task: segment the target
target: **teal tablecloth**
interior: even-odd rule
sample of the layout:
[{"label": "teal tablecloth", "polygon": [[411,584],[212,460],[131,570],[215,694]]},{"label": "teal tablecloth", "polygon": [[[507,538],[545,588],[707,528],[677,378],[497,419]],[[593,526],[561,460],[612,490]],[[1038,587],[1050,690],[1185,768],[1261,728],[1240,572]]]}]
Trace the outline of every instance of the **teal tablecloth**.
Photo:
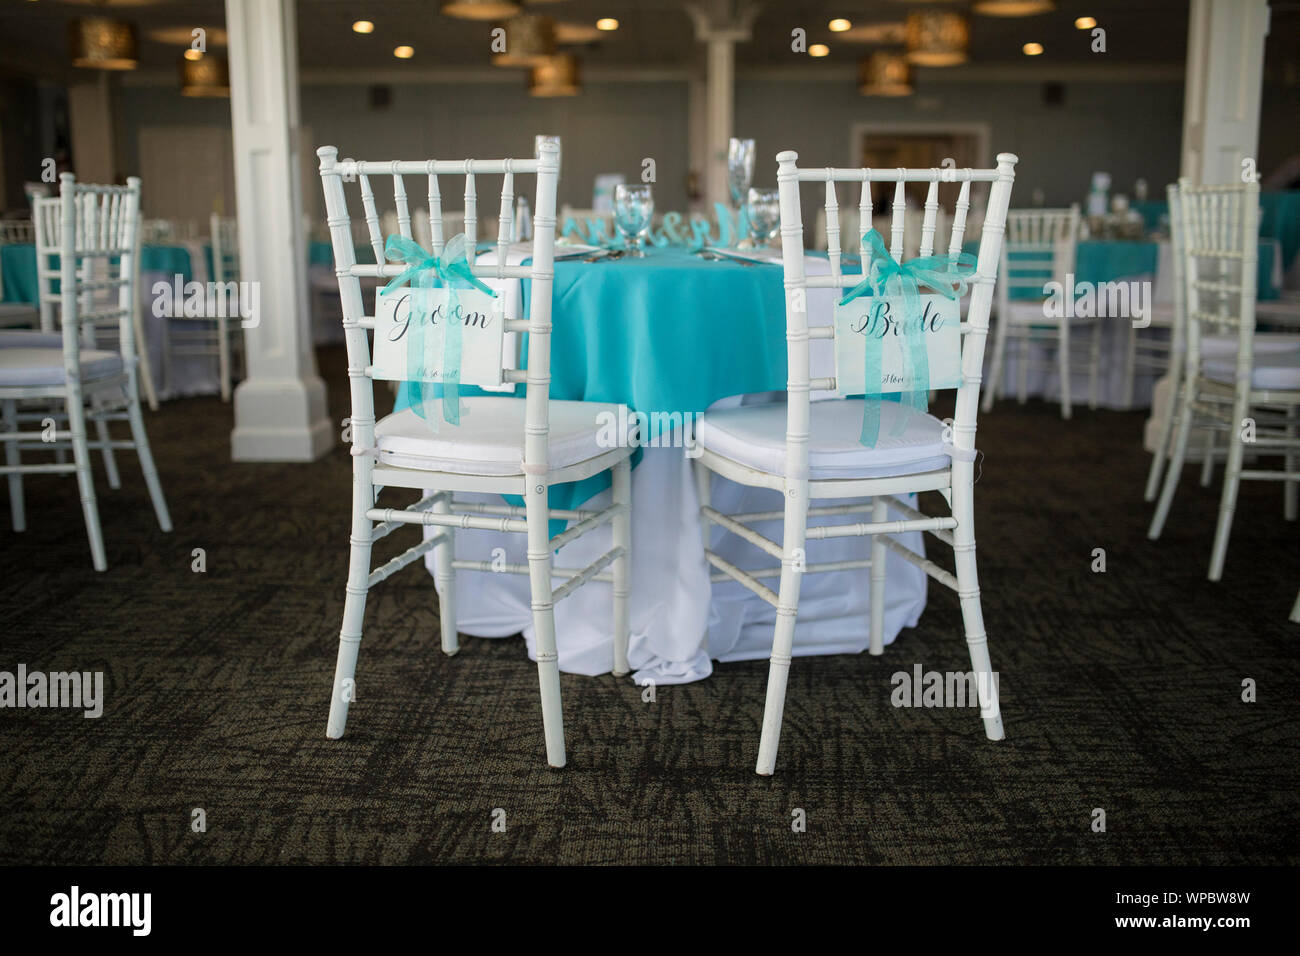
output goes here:
[{"label": "teal tablecloth", "polygon": [[[310,266],[322,265],[332,269],[334,262],[331,242],[316,240],[310,242],[308,246],[308,260]],[[374,259],[373,253],[369,245],[356,244],[355,251],[358,263],[366,264],[373,263]]]},{"label": "teal tablecloth", "polygon": [[[1075,282],[1102,283],[1143,275],[1155,276],[1160,250],[1157,242],[1143,240],[1085,240],[1078,243],[1076,253]],[[1277,299],[1279,292],[1273,281],[1273,258],[1275,246],[1270,242],[1260,242],[1257,272],[1257,297],[1261,300]],[[1045,281],[1051,277],[1050,271],[1037,267],[1044,260],[1039,256],[1029,255],[1034,265],[1020,270],[1015,267],[1016,256],[1012,254],[1011,274],[1019,277],[1042,276]],[[1011,299],[1032,299],[1040,297],[1034,289],[1021,288],[1011,290]],[[969,242],[964,245],[964,251],[974,254],[978,252],[978,242]]]},{"label": "teal tablecloth", "polygon": [[[749,265],[704,260],[681,249],[651,249],[646,257],[591,263],[574,260],[556,262],[553,295],[550,395],[553,399],[622,403],[639,412],[700,413],[720,398],[747,393],[784,389],[787,378],[783,276],[780,264]],[[552,508],[572,509],[609,486],[607,473],[575,484],[552,486],[549,498]],[[401,386],[394,410],[410,406],[409,389]],[[524,310],[527,315],[530,283],[524,281]],[[482,394],[479,389],[464,388],[463,394]]]},{"label": "teal tablecloth", "polygon": [[[0,273],[3,277],[3,302],[15,302],[36,303],[38,299],[35,246],[31,244],[7,244],[0,247]],[[182,246],[158,246],[151,245],[141,247],[141,271],[159,272],[170,275],[181,274],[187,282],[192,278],[192,266],[190,254],[187,248]]]}]

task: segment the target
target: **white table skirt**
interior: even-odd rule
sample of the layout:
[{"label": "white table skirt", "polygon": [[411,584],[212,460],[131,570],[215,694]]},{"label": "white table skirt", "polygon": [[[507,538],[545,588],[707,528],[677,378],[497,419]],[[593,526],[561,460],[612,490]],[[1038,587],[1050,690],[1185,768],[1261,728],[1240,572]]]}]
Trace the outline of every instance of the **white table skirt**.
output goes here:
[{"label": "white table skirt", "polygon": [[[709,677],[713,659],[724,661],[763,659],[770,655],[775,609],[732,580],[711,585],[703,549],[696,488],[684,450],[648,447],[632,475],[632,582],[629,659],[637,683],[677,684]],[[794,656],[863,652],[869,641],[869,569],[811,574],[802,583]],[[456,591],[459,632],[480,637],[504,637],[523,632],[531,659],[537,656],[527,575],[457,572]],[[592,580],[555,606],[559,667],[564,672],[594,675],[610,672],[613,660],[611,584]],[[895,557],[887,562],[885,642],[891,643],[903,627],[915,626],[926,602],[926,576],[920,569]],[[481,531],[456,532],[456,557],[486,562],[503,556],[506,563],[527,564],[524,535]],[[781,509],[779,492],[742,486],[714,475],[712,500],[724,514]],[[563,547],[557,561],[567,567],[583,567],[613,546],[608,524]],[[715,526],[711,547],[744,569],[772,566],[774,559]],[[870,557],[869,538],[842,538],[808,543],[809,563]],[[923,554],[922,534],[916,531],[898,537],[909,547]],[[780,541],[780,521],[754,525],[761,533]],[[609,490],[588,503],[597,508],[610,504]],[[502,501],[495,495],[457,495],[465,500]],[[845,521],[840,517],[810,519],[810,525]],[[432,555],[425,560],[432,574]]]}]

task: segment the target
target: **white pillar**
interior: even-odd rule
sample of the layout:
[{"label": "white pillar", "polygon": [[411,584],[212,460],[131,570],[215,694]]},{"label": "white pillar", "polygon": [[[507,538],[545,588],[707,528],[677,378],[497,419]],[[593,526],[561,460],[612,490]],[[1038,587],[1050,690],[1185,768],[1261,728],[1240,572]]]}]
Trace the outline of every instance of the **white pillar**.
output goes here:
[{"label": "white pillar", "polygon": [[[117,174],[116,161],[115,113],[112,76],[108,71],[101,71],[96,79],[68,86],[69,121],[73,169],[80,182],[110,184],[115,182]],[[146,197],[143,208],[148,209]]]},{"label": "white pillar", "polygon": [[[1268,0],[1192,0],[1190,7],[1180,176],[1200,185],[1242,182],[1243,159],[1257,160],[1265,41],[1269,24]],[[1152,452],[1175,399],[1169,374],[1154,383],[1151,414],[1144,429],[1144,446]],[[1189,459],[1197,459],[1204,444],[1199,429],[1189,443]]]},{"label": "white pillar", "polygon": [[715,202],[729,203],[727,164],[728,142],[733,133],[735,71],[734,50],[736,42],[745,42],[750,39],[752,24],[759,8],[746,0],[701,0],[685,6],[694,22],[697,41],[706,44],[706,161],[702,178],[705,203],[710,206]]},{"label": "white pillar", "polygon": [[1202,185],[1241,182],[1244,159],[1257,160],[1265,40],[1269,27],[1268,0],[1192,0],[1190,7],[1182,150],[1180,175]]},{"label": "white pillar", "polygon": [[303,232],[295,0],[226,0],[241,278],[259,284],[260,312],[256,326],[244,330],[248,375],[234,393],[235,428],[232,434],[232,458],[237,461],[311,461],[326,453],[334,434],[326,413],[325,387],[317,372],[311,339],[305,237]]}]

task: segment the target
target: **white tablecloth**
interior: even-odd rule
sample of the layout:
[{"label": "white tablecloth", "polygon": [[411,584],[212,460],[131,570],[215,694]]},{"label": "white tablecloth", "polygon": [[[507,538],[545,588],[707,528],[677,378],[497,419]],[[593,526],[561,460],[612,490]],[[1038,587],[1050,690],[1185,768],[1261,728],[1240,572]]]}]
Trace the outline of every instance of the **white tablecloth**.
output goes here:
[{"label": "white tablecloth", "polygon": [[[635,682],[684,683],[709,677],[713,661],[765,659],[770,653],[776,611],[771,606],[732,580],[711,584],[703,550],[698,497],[689,462],[682,447],[647,448],[632,475],[632,578],[630,658]],[[808,575],[802,583],[794,650],[795,656],[863,652],[869,641],[869,569]],[[536,658],[527,576],[459,571],[456,577],[458,629],[466,635],[502,638],[523,632],[531,658]],[[612,669],[612,593],[610,584],[593,580],[556,605],[555,613],[560,670],[592,676]],[[885,643],[891,643],[903,627],[915,626],[925,605],[927,580],[923,570],[892,556],[887,562]],[[505,563],[526,563],[526,541],[523,535],[477,531],[456,532],[456,557],[483,562],[504,555]],[[783,497],[776,491],[743,487],[714,475],[712,505],[725,513],[780,510]],[[612,531],[607,525],[562,548],[556,562],[563,567],[583,567],[612,547]],[[715,526],[710,547],[743,569],[775,565],[771,557]],[[870,539],[842,538],[808,543],[808,563],[869,558]],[[809,291],[810,325],[828,324],[834,295],[825,289]],[[813,377],[833,375],[833,346],[829,340],[813,340]],[[897,537],[910,549],[924,554],[923,534],[914,532]],[[755,526],[762,534],[780,542],[780,521]],[[806,261],[809,274],[828,271],[827,261],[811,257]],[[609,490],[589,502],[592,508],[609,504]],[[851,520],[840,516],[810,520],[810,525]],[[457,496],[500,503],[500,496]],[[741,397],[731,397],[714,406],[741,403]],[[772,396],[751,396],[750,401],[771,400]],[[425,559],[432,574],[432,554]]]}]

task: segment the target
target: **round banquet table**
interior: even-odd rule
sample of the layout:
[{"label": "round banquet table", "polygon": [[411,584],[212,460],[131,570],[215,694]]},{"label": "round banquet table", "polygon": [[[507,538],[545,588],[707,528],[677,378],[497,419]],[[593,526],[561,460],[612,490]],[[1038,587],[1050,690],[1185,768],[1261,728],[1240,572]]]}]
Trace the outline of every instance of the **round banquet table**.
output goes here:
[{"label": "round banquet table", "polygon": [[[782,266],[706,260],[678,248],[650,249],[646,257],[601,262],[557,261],[553,291],[552,398],[624,403],[635,411],[698,414],[713,406],[779,400],[786,380],[785,319]],[[764,659],[770,655],[775,609],[732,580],[712,583],[704,557],[696,488],[682,438],[683,425],[639,452],[633,470],[631,638],[629,656],[635,682],[682,683],[709,677],[713,661]],[[869,586],[864,570],[813,574],[802,583],[794,655],[860,653],[868,646]],[[463,572],[456,577],[458,630],[472,636],[503,637],[523,632],[531,657],[536,655],[527,576]],[[560,669],[594,676],[612,670],[612,597],[610,584],[593,580],[555,606]],[[915,626],[926,603],[926,575],[901,559],[888,561],[884,642],[891,643],[903,627]],[[475,531],[456,534],[457,558],[526,564],[526,541],[523,535]],[[743,487],[714,475],[712,501],[724,513],[781,510],[780,492]],[[610,503],[607,475],[550,489],[552,508],[600,507]],[[744,569],[770,567],[774,559],[714,526],[710,548]],[[810,562],[869,558],[870,538],[843,538],[811,542]],[[582,567],[612,547],[608,524],[564,547],[564,565]],[[830,323],[834,297],[832,290],[808,290],[810,324]],[[813,377],[833,375],[833,344],[828,340],[813,340]],[[526,315],[528,283],[505,283],[507,314]],[[754,525],[762,534],[780,541],[780,521]],[[921,532],[901,536],[908,547],[924,554]],[[828,271],[825,258],[808,257],[809,273]],[[458,496],[469,500],[500,501],[499,496]],[[836,518],[812,518],[809,525],[838,522]],[[403,386],[395,407],[409,403]]]}]

